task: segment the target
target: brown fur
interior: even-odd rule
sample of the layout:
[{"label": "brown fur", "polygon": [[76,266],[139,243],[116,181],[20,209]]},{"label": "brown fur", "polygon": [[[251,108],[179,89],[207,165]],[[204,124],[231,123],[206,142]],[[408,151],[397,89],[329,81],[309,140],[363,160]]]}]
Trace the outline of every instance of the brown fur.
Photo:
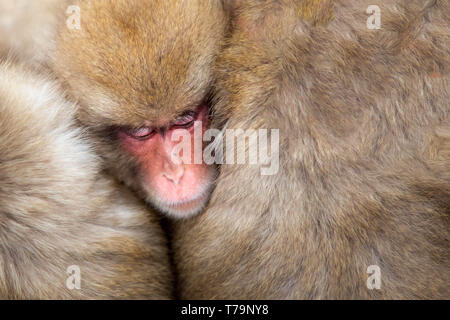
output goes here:
[{"label": "brown fur", "polygon": [[148,122],[157,125],[161,122],[174,119],[187,109],[193,108],[206,99],[212,84],[212,67],[220,47],[228,24],[221,2],[217,0],[208,1],[200,0],[179,1],[175,0],[154,0],[150,1],[132,0],[87,0],[80,1],[82,31],[63,29],[58,42],[55,69],[59,77],[63,79],[70,95],[79,101],[81,106],[78,116],[82,123],[87,126],[96,138],[99,151],[111,171],[134,190],[141,191],[138,164],[127,154],[121,148],[111,134],[116,126],[139,127]]},{"label": "brown fur", "polygon": [[[235,8],[234,33],[218,64],[218,100],[213,118],[218,123],[227,123],[227,128],[280,128],[280,171],[274,176],[261,176],[259,166],[243,165],[223,165],[218,183],[206,212],[189,221],[177,222],[174,239],[175,258],[179,274],[179,293],[183,299],[389,299],[430,298],[449,299],[450,250],[450,160],[449,156],[450,66],[450,3],[445,0],[426,1],[392,0],[379,2],[382,14],[382,30],[368,30],[366,8],[374,2],[367,0],[308,1],[294,0],[269,1],[241,0]],[[377,264],[381,269],[382,290],[368,290],[366,268]]]},{"label": "brown fur", "polygon": [[[165,239],[157,218],[127,190],[101,173],[99,160],[93,153],[86,137],[74,124],[75,105],[66,101],[57,84],[47,76],[37,74],[21,66],[4,63],[0,65],[0,299],[108,299],[112,298],[139,299],[167,299],[172,297],[172,277]],[[67,268],[73,265],[79,266],[81,271],[81,290],[69,290],[66,286]]]}]

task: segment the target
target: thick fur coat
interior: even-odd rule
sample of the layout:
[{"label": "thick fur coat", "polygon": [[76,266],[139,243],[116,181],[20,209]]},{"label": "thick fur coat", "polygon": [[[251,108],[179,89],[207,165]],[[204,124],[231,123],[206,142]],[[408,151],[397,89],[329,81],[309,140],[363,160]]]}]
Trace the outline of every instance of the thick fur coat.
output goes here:
[{"label": "thick fur coat", "polygon": [[[165,238],[156,217],[128,191],[100,172],[100,159],[92,152],[92,147],[83,131],[75,126],[76,105],[67,101],[57,83],[48,76],[29,70],[25,66],[3,63],[0,67],[0,299],[77,299],[136,298],[167,299],[172,297],[172,277]],[[70,290],[66,283],[70,275],[66,272],[70,266],[78,266],[81,273],[81,289]]]},{"label": "thick fur coat", "polygon": [[[450,160],[449,156],[450,68],[450,2],[445,0],[425,1],[379,1],[382,25],[380,30],[368,30],[366,22],[370,15],[365,12],[374,1],[363,0],[309,1],[293,0],[271,1],[241,0],[235,7],[233,34],[217,65],[217,103],[213,119],[229,128],[280,128],[280,169],[274,176],[262,176],[258,165],[223,165],[208,210],[194,219],[177,223],[175,232],[174,247],[179,275],[179,291],[182,298],[195,299],[367,299],[450,298],[448,289],[450,270]],[[378,265],[381,271],[381,290],[369,290],[366,284],[367,267]]]}]

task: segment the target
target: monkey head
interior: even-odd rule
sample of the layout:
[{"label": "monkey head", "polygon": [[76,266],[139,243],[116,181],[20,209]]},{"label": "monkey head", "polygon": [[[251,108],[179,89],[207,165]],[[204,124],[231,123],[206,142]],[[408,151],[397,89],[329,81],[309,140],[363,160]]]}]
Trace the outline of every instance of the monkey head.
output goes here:
[{"label": "monkey head", "polygon": [[[80,103],[78,118],[86,126],[96,139],[98,149],[105,161],[107,169],[159,210],[172,216],[183,218],[198,213],[208,200],[216,174],[216,168],[201,161],[178,161],[173,152],[175,145],[181,141],[174,138],[180,130],[187,134],[195,145],[194,132],[204,133],[209,124],[208,95],[213,84],[212,71],[216,56],[221,47],[228,22],[220,1],[191,0],[187,1],[155,0],[150,1],[134,0],[109,1],[105,0],[86,1],[80,0],[80,29],[63,28],[59,34],[54,69],[63,81],[69,94]],[[186,159],[186,150],[178,155]]]}]

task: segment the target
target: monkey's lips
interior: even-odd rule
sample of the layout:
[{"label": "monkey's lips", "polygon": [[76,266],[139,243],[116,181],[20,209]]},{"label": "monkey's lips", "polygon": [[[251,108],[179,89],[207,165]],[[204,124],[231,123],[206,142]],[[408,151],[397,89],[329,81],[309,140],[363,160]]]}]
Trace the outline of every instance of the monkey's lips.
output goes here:
[{"label": "monkey's lips", "polygon": [[147,193],[147,202],[150,204],[162,213],[164,213],[174,218],[185,219],[193,216],[201,212],[205,207],[208,202],[213,188],[213,184],[208,183],[202,186],[200,190],[195,196],[190,198],[184,199],[180,201],[169,201],[163,197],[155,195],[156,194]]},{"label": "monkey's lips", "polygon": [[167,204],[168,208],[173,211],[181,213],[185,213],[189,214],[190,213],[197,212],[203,208],[208,200],[209,194],[208,190],[206,190],[203,192],[198,196],[193,199],[180,202],[181,203]]}]

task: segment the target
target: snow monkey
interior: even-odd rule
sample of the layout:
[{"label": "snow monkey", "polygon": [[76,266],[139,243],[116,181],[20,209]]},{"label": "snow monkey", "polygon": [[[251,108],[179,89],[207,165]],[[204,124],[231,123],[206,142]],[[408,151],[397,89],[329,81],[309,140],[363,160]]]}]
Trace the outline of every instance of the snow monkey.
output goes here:
[{"label": "snow monkey", "polygon": [[166,241],[157,216],[129,191],[102,172],[99,157],[95,155],[88,136],[76,124],[75,118],[76,106],[67,100],[57,82],[43,71],[37,71],[19,63],[1,62],[0,68],[0,299],[170,299],[173,293],[173,282]]},{"label": "snow monkey", "polygon": [[65,85],[70,95],[80,103],[79,119],[97,140],[99,152],[105,160],[107,169],[159,211],[178,218],[187,218],[200,212],[206,206],[216,175],[216,167],[205,162],[179,163],[172,158],[172,151],[177,141],[174,137],[176,130],[184,130],[194,142],[195,123],[200,123],[201,134],[208,128],[210,109],[210,95],[213,85],[213,66],[228,28],[227,11],[219,0],[192,0],[188,1],[162,0],[143,1],[139,0],[86,0],[79,2],[81,16],[81,30],[62,29],[58,39],[54,69]]},{"label": "snow monkey", "polygon": [[[233,33],[217,62],[216,103],[213,107],[212,128],[216,123],[226,123],[226,129],[279,129],[279,171],[272,175],[261,175],[262,164],[222,165],[209,205],[204,212],[191,219],[177,222],[173,246],[178,272],[180,297],[191,299],[449,299],[450,251],[450,124],[449,120],[450,102],[450,1],[392,0],[388,1],[358,0],[292,0],[272,1],[240,0],[233,9]],[[377,12],[381,14],[381,26],[377,30]]]}]

